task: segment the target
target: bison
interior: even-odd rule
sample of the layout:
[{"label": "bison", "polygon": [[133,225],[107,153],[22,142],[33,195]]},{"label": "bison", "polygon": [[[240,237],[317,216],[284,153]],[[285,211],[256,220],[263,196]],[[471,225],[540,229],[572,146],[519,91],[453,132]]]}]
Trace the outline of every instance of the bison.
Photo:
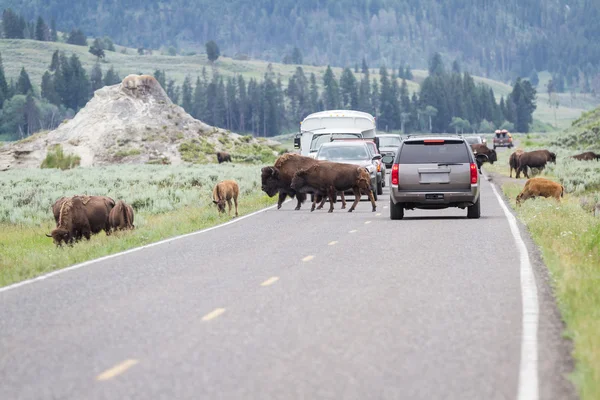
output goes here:
[{"label": "bison", "polygon": [[122,200],[119,200],[111,210],[109,214],[109,224],[111,230],[121,230],[134,229],[135,227],[133,223],[134,221],[134,215],[133,208]]},{"label": "bison", "polygon": [[577,160],[583,160],[587,161],[594,160],[600,160],[600,155],[590,151],[575,155],[570,157]]},{"label": "bison", "polygon": [[228,206],[229,215],[231,215],[231,207],[232,209],[231,200],[233,199],[235,206],[235,216],[238,217],[238,203],[237,201],[239,193],[239,187],[237,183],[233,180],[225,180],[216,184],[213,190],[213,201],[217,206],[219,213],[225,213],[225,202],[227,202]]},{"label": "bison", "polygon": [[261,179],[262,189],[269,197],[273,197],[277,192],[279,195],[277,209],[280,209],[287,196],[292,198],[296,197],[297,203],[295,210],[299,210],[302,204],[307,198],[306,193],[300,193],[291,188],[291,182],[295,173],[301,169],[306,169],[321,162],[309,157],[307,157],[292,153],[286,153],[278,158],[275,162],[273,166],[269,166],[261,168]]},{"label": "bison", "polygon": [[486,145],[482,144],[472,144],[471,147],[476,159],[478,169],[481,173],[481,167],[483,163],[488,162],[492,165],[497,159],[497,152],[493,149],[489,149]]},{"label": "bison", "polygon": [[512,172],[514,169],[515,173],[516,173],[518,169],[518,164],[520,156],[524,153],[524,151],[520,149],[514,152],[510,155],[509,160],[510,177],[512,178]]},{"label": "bison", "polygon": [[[372,212],[376,211],[376,204],[373,197],[369,172],[365,168],[350,164],[339,163],[323,161],[308,168],[297,171],[292,179],[291,186],[296,192],[300,193],[304,191],[312,191],[316,193],[327,193],[330,203],[330,208],[328,212],[333,212],[333,200],[336,196],[336,192],[341,192],[352,190],[355,197],[354,203],[348,211],[352,212],[360,200],[361,192],[366,192],[368,189],[368,195],[372,205]],[[311,210],[312,212],[315,207],[314,201]]]},{"label": "bison", "polygon": [[[111,198],[106,196],[97,196],[77,195],[70,198],[78,197],[82,201],[90,226],[92,234],[95,234],[103,230],[105,231],[107,235],[110,234],[109,213],[115,205],[115,201]],[[62,197],[53,204],[52,209],[55,220],[58,224],[60,206],[70,197]]]},{"label": "bison", "polygon": [[226,152],[217,152],[216,154],[219,165],[220,164],[224,162],[232,162],[230,154]]},{"label": "bison", "polygon": [[53,242],[58,246],[62,246],[62,241],[66,244],[70,245],[75,241],[77,241],[84,237],[89,241],[91,234],[91,228],[82,199],[79,197],[73,197],[64,200],[61,204],[59,211],[59,216],[56,227],[47,237],[53,238]]},{"label": "bison", "polygon": [[525,152],[519,157],[518,162],[518,166],[516,174],[517,180],[520,176],[520,174],[522,171],[527,179],[529,176],[527,172],[527,168],[536,168],[541,170],[545,168],[545,167],[548,162],[556,163],[556,154],[551,152],[547,150],[536,150],[529,152]]},{"label": "bison", "polygon": [[516,198],[516,203],[519,207],[522,201],[540,196],[547,198],[550,197],[554,197],[558,202],[562,196],[563,198],[564,191],[564,187],[558,183],[545,178],[537,177],[536,178],[532,178],[527,181],[521,193]]}]

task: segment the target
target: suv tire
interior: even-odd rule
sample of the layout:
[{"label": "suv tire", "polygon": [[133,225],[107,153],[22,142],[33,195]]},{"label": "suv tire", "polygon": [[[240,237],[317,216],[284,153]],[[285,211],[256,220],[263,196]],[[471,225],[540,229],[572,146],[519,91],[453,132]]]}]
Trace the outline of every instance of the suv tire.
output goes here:
[{"label": "suv tire", "polygon": [[382,195],[383,193],[383,184],[381,179],[379,182],[378,180],[377,187],[377,195]]},{"label": "suv tire", "polygon": [[474,219],[479,219],[480,217],[480,196],[479,196],[476,202],[473,206],[467,207],[467,218]]},{"label": "suv tire", "polygon": [[399,220],[403,219],[404,215],[404,209],[402,203],[400,203],[394,204],[390,199],[390,219],[393,220]]}]

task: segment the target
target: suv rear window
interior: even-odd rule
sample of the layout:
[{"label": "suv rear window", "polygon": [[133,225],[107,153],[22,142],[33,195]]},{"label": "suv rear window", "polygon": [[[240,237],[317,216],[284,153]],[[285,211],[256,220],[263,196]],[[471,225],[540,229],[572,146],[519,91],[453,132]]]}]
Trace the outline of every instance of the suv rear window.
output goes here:
[{"label": "suv rear window", "polygon": [[467,147],[463,142],[452,142],[446,141],[443,143],[426,143],[422,141],[415,141],[413,142],[405,142],[399,155],[399,163],[404,164],[446,163],[471,163]]}]

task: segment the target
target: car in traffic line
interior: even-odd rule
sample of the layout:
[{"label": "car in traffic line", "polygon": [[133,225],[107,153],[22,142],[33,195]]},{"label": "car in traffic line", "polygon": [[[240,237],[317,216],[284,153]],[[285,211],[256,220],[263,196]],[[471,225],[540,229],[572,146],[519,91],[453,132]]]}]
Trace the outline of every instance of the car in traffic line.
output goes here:
[{"label": "car in traffic line", "polygon": [[467,218],[480,218],[480,177],[474,156],[469,145],[465,139],[460,136],[449,135],[441,137],[435,136],[408,137],[402,142],[391,169],[390,190],[390,218],[396,220],[404,218],[404,209],[444,209],[450,207],[467,208]]},{"label": "car in traffic line", "polygon": [[482,144],[487,146],[487,142],[486,139],[481,136],[477,136],[479,135],[475,136],[464,136],[465,139],[469,145],[478,144]]},{"label": "car in traffic line", "polygon": [[[322,144],[316,154],[316,159],[342,163],[353,164],[366,168],[370,175],[374,199],[377,200],[378,196],[378,177],[376,168],[374,161],[382,159],[380,155],[372,156],[367,144],[363,141],[335,141]],[[348,191],[347,194],[352,195],[353,191]]]},{"label": "car in traffic line", "polygon": [[379,138],[379,150],[382,157],[382,161],[386,166],[386,168],[391,168],[394,159],[398,149],[401,143],[401,136],[397,134],[377,134],[376,137]]},{"label": "car in traffic line", "polygon": [[[383,162],[381,158],[378,160],[374,160],[377,169],[378,177],[378,183],[377,187],[378,195],[383,194],[383,187],[385,187],[386,179],[386,172],[387,174],[386,166]],[[371,152],[371,156],[380,155],[380,153],[375,142],[366,140],[366,142]]]}]

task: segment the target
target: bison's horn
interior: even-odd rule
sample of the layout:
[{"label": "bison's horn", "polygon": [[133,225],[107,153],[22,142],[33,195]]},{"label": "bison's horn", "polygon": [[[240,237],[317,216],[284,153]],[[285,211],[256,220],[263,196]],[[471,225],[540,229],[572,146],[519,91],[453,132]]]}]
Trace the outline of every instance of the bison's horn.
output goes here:
[{"label": "bison's horn", "polygon": [[50,237],[51,239],[52,236],[48,234],[45,234],[46,237]]}]

